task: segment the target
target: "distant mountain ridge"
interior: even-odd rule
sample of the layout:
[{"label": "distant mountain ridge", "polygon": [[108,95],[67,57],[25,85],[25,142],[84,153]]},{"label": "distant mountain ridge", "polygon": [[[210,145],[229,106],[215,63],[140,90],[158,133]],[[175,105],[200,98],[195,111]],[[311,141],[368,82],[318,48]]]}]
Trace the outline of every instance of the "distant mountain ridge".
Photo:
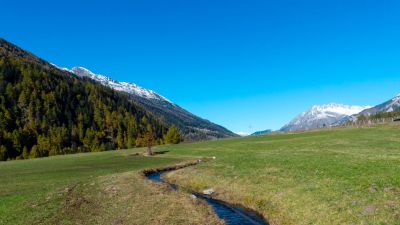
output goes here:
[{"label": "distant mountain ridge", "polygon": [[400,94],[397,95],[391,99],[383,103],[370,108],[364,110],[357,114],[360,115],[365,115],[367,116],[372,115],[383,112],[388,112],[399,111],[400,109]]},{"label": "distant mountain ridge", "polygon": [[362,116],[373,116],[377,114],[386,113],[396,112],[400,111],[400,94],[397,95],[391,99],[383,103],[377,105],[373,107],[368,108],[358,113],[344,118],[335,124],[336,125],[341,125],[345,124],[349,122],[357,122],[359,117]]},{"label": "distant mountain ridge", "polygon": [[356,114],[371,107],[369,106],[353,106],[341,104],[331,103],[332,104],[319,105],[315,105],[308,110],[300,114],[279,130],[282,131],[288,131],[305,130],[324,127],[333,125],[346,118],[351,115]]},{"label": "distant mountain ridge", "polygon": [[264,135],[272,132],[272,130],[270,129],[266,129],[268,130],[258,131],[257,131],[251,134],[250,136]]},{"label": "distant mountain ridge", "polygon": [[70,72],[82,77],[88,77],[99,82],[104,85],[110,87],[115,90],[120,91],[139,96],[145,98],[149,99],[153,99],[162,101],[166,101],[172,103],[172,102],[155,92],[151,90],[146,89],[137,85],[133,83],[127,82],[122,82],[116,81],[106,76],[98,74],[95,74],[87,69],[83,67],[74,67],[70,70]]},{"label": "distant mountain ridge", "polygon": [[162,119],[167,125],[175,125],[180,129],[184,136],[185,140],[191,141],[218,138],[235,137],[239,136],[221,126],[199,117],[180,107],[161,95],[151,90],[146,89],[133,83],[116,81],[106,76],[94,73],[83,67],[75,67],[70,70],[65,68],[63,69],[82,77],[87,77],[115,90],[128,94],[131,99],[138,103],[151,112]]}]

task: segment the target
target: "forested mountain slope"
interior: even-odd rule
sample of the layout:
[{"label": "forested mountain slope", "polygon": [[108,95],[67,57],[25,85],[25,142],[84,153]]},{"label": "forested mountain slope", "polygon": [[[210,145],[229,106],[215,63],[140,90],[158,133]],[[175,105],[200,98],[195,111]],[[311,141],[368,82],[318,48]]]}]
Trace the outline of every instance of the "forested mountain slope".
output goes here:
[{"label": "forested mountain slope", "polygon": [[69,71],[81,77],[88,77],[104,85],[128,94],[131,99],[147,110],[163,120],[168,126],[176,125],[182,133],[186,141],[190,141],[231,137],[237,137],[237,135],[225,128],[193,114],[174,103],[157,93],[139,86],[133,83],[116,81],[106,76],[94,73],[82,67],[74,67]]},{"label": "forested mountain slope", "polygon": [[19,158],[41,157],[52,155],[105,150],[143,145],[143,135],[150,132],[154,138],[155,142],[161,142],[163,136],[166,132],[166,126],[155,117],[140,106],[135,104],[125,95],[95,82],[90,79],[80,78],[67,71],[62,70],[0,38],[0,160]]}]

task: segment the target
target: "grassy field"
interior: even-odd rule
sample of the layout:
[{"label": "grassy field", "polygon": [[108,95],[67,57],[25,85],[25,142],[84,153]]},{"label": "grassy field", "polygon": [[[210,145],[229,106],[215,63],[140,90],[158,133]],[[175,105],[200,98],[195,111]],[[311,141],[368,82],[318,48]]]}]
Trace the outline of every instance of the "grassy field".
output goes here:
[{"label": "grassy field", "polygon": [[186,194],[170,191],[162,186],[150,182],[140,177],[139,171],[146,168],[164,167],[201,156],[211,157],[216,156],[215,160],[193,167],[184,169],[166,174],[167,178],[189,188],[200,190],[210,187],[216,189],[216,196],[230,202],[242,204],[259,211],[273,224],[400,224],[400,126],[395,124],[358,128],[350,128],[314,131],[288,134],[279,134],[156,147],[168,153],[151,157],[135,157],[131,155],[135,150],[128,150],[60,156],[41,159],[0,163],[0,224],[217,224],[218,220],[209,208],[189,198]]},{"label": "grassy field", "polygon": [[195,168],[189,168],[168,174],[168,178],[182,185],[199,190],[211,187],[215,189],[219,198],[232,202],[244,204],[264,214],[271,224],[400,224],[400,125],[378,125],[366,128],[351,128],[315,131],[300,133],[271,135],[222,140],[175,146],[167,146],[162,149],[171,151],[171,155],[202,156],[216,156],[216,160]]},{"label": "grassy field", "polygon": [[123,150],[117,151],[60,156],[32,160],[14,161],[0,163],[0,224],[123,224],[216,224],[222,222],[214,215],[213,210],[191,199],[187,194],[171,191],[161,185],[155,184],[141,177],[139,171],[148,168],[162,167],[188,160],[184,157],[171,157],[167,156],[143,157],[131,156],[136,150]]}]

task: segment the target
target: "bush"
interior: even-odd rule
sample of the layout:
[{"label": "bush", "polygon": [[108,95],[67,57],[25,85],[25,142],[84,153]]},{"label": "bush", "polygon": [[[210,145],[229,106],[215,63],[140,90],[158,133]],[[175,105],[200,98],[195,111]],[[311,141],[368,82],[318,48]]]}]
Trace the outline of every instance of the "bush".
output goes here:
[{"label": "bush", "polygon": [[181,142],[182,140],[182,139],[181,135],[176,126],[171,126],[168,130],[168,131],[164,138],[166,144],[177,144]]}]

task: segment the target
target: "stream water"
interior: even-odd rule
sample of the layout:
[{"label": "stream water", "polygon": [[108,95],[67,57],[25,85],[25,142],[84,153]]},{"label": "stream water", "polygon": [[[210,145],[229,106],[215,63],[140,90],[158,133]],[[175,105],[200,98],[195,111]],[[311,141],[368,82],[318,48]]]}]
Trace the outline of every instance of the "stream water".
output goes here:
[{"label": "stream water", "polygon": [[[219,218],[224,220],[227,225],[268,225],[268,223],[260,216],[255,213],[250,212],[239,207],[233,206],[228,203],[214,199],[209,196],[194,192],[191,193],[198,198],[206,201],[210,205],[211,205],[215,212]],[[147,178],[153,181],[162,183],[168,185],[171,189],[175,190],[179,189],[177,185],[170,183],[162,179],[161,176],[164,172],[165,173],[169,171],[161,171],[159,172],[154,172],[146,174]]]}]

